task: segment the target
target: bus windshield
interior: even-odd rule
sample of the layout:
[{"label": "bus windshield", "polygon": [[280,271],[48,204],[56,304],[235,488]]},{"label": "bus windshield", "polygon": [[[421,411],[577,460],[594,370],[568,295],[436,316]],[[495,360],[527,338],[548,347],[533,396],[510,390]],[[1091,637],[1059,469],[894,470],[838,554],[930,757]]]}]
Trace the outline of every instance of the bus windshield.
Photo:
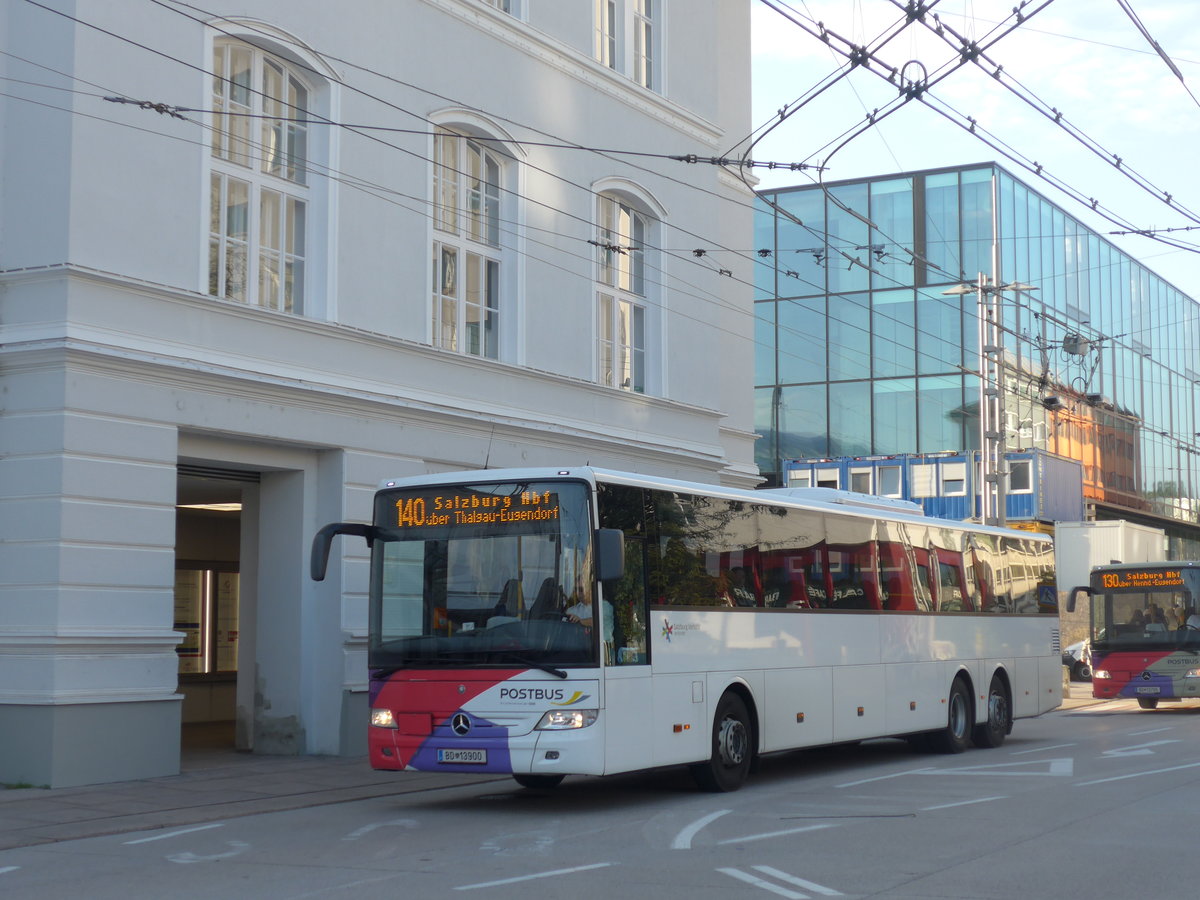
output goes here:
[{"label": "bus windshield", "polygon": [[592,522],[586,484],[577,481],[509,482],[383,490],[375,499],[376,542],[372,558],[369,666],[393,670],[411,666],[486,667],[598,665],[599,643],[589,612],[595,587],[591,558]]},{"label": "bus windshield", "polygon": [[1150,647],[1170,647],[1195,641],[1196,630],[1189,627],[1188,619],[1197,614],[1197,604],[1200,599],[1200,569],[1163,565],[1136,569],[1129,568],[1096,571],[1093,576],[1092,629],[1093,650],[1116,650]]}]

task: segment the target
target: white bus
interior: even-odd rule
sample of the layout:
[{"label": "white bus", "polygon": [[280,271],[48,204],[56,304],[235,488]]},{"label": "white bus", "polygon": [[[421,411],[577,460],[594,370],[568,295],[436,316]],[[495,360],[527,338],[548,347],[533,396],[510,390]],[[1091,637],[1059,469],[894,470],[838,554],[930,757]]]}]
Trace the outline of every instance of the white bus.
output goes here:
[{"label": "white bus", "polygon": [[1051,542],[1041,535],[923,517],[912,505],[855,505],[837,491],[748,491],[586,468],[465,471],[387,481],[377,491],[372,524],[327,524],[313,540],[312,576],[323,579],[334,534],[355,534],[371,542],[369,758],[374,769],[510,773],[524,787],[554,787],[567,774],[603,775],[686,763],[702,788],[724,791],[740,788],[758,754],[890,736],[949,752],[1001,744],[1016,718],[1039,715],[1059,705],[1061,668]]}]

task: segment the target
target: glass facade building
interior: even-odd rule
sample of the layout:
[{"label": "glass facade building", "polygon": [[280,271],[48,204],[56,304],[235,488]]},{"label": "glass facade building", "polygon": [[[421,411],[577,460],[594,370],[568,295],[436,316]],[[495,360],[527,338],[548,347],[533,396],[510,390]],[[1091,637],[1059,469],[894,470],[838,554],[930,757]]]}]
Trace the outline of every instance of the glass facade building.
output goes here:
[{"label": "glass facade building", "polygon": [[[1177,547],[1199,556],[1200,426],[1200,305],[996,164],[986,164],[760,192],[755,232],[759,258],[756,280],[756,418],[758,465],[770,484],[778,484],[784,459],[972,451],[980,449],[980,374],[991,360],[991,382],[999,386],[1000,429],[1007,450],[1041,449],[1082,462],[1085,496],[1096,518],[1125,518],[1167,529]],[[979,277],[994,305],[1000,347],[979,345]]]}]

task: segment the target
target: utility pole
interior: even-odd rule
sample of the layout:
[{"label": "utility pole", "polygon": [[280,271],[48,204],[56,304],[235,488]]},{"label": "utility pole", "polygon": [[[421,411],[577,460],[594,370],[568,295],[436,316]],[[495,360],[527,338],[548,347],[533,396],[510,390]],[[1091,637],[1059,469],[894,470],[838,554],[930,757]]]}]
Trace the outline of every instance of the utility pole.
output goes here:
[{"label": "utility pole", "polygon": [[1007,442],[1005,396],[1003,380],[1002,295],[1003,291],[1032,291],[1038,288],[1018,282],[1002,285],[991,285],[991,279],[981,271],[975,284],[963,284],[944,291],[945,295],[964,295],[975,291],[977,300],[978,336],[980,468],[979,521],[986,525],[1006,526],[1007,469],[1006,460]]}]

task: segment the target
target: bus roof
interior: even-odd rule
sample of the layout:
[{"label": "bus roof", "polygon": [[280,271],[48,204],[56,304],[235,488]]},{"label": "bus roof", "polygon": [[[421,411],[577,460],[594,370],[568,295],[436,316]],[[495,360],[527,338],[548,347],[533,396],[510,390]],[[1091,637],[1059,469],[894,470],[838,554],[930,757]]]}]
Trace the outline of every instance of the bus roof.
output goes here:
[{"label": "bus roof", "polygon": [[[1051,537],[1040,533],[927,516],[919,510],[893,509],[890,504],[864,503],[860,506],[851,505],[818,492],[801,492],[796,489],[754,490],[583,466],[556,468],[551,467],[469,470],[410,476],[383,481],[378,489],[386,490],[419,486],[484,482],[532,481],[561,478],[576,478],[592,484],[608,483],[705,495],[725,499],[833,513],[847,517],[879,519],[1009,537],[1018,536],[1041,542],[1051,542]],[[887,500],[869,495],[862,495],[870,501]],[[832,491],[831,494],[843,495],[849,492]]]}]

